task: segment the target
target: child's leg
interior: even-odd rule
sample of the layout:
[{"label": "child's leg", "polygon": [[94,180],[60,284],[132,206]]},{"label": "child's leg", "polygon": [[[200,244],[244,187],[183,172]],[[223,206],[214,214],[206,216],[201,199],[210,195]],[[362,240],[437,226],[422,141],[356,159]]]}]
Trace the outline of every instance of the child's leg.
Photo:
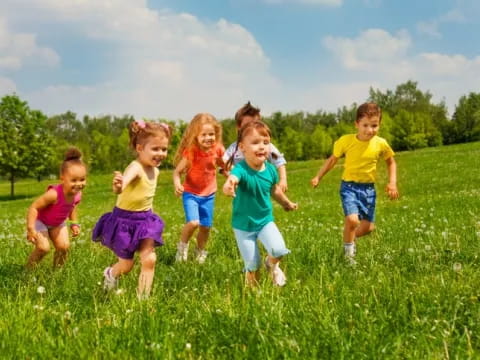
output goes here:
[{"label": "child's leg", "polygon": [[129,272],[130,272],[133,267],[134,263],[133,259],[128,259],[118,258],[118,262],[111,266],[112,272],[111,270],[111,275],[116,278],[120,277],[120,276]]},{"label": "child's leg", "polygon": [[291,252],[286,247],[283,237],[279,231],[278,228],[274,222],[270,222],[262,228],[262,229],[259,233],[258,237],[267,250],[268,254],[265,264],[271,275],[273,281],[275,285],[284,286],[286,283],[286,277],[282,270],[280,269],[279,264],[282,257]]},{"label": "child's leg", "polygon": [[50,246],[48,238],[48,232],[41,231],[37,231],[37,238],[35,244],[35,248],[29,256],[26,265],[28,268],[32,268],[36,266],[50,250]]},{"label": "child's leg", "polygon": [[202,250],[206,247],[206,243],[207,243],[211,227],[203,226],[200,225],[199,227],[199,231],[197,235],[197,245],[198,249]]},{"label": "child's leg", "polygon": [[246,285],[252,287],[258,285],[259,275],[258,268],[260,267],[261,261],[259,251],[256,240],[257,238],[257,232],[249,232],[236,229],[233,229],[239,250],[244,261],[245,267],[245,281]]},{"label": "child's leg", "polygon": [[180,240],[180,241],[187,244],[195,231],[199,226],[199,221],[197,220],[192,220],[194,221],[187,222],[182,229]]},{"label": "child's leg", "polygon": [[149,296],[151,291],[154,275],[156,259],[156,254],[154,248],[154,239],[144,239],[141,243],[139,250],[139,254],[141,263],[141,272],[139,277],[138,290],[138,294],[140,297],[145,296]]},{"label": "child's leg", "polygon": [[359,219],[358,214],[350,214],[345,217],[343,236],[343,240],[345,244],[350,244],[354,243],[357,229],[360,223]]},{"label": "child's leg", "polygon": [[67,226],[63,225],[63,226],[53,228],[49,230],[49,233],[55,248],[54,259],[53,263],[54,267],[61,267],[65,263],[70,245]]},{"label": "child's leg", "polygon": [[370,233],[375,229],[375,227],[374,223],[364,219],[362,220],[361,220],[359,225],[356,229],[355,235],[357,239],[358,238],[361,237]]},{"label": "child's leg", "polygon": [[258,285],[260,278],[260,273],[257,269],[257,271],[246,271],[245,274],[245,285],[249,287],[254,287]]}]

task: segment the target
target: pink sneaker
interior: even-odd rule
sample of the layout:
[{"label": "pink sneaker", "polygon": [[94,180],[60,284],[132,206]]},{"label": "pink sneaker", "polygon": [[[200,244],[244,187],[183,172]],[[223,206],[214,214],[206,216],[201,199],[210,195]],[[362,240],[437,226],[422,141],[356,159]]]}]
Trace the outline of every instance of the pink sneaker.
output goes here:
[{"label": "pink sneaker", "polygon": [[269,272],[272,278],[273,283],[276,285],[281,287],[286,285],[286,281],[287,279],[284,273],[280,268],[278,263],[277,263],[273,265],[268,261],[268,255],[265,260],[265,264],[266,268]]}]

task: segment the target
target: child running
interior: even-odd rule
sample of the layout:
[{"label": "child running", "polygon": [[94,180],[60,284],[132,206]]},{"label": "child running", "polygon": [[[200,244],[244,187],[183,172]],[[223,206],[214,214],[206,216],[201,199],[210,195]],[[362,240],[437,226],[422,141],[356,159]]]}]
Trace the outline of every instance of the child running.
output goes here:
[{"label": "child running", "polygon": [[[286,165],[286,161],[282,153],[271,143],[268,156],[268,161],[275,165],[279,174],[279,181],[278,185],[283,192],[286,192],[288,188],[287,182]],[[237,135],[241,127],[252,121],[261,121],[260,109],[253,106],[248,102],[237,111],[235,115],[235,119],[237,131]],[[225,163],[229,162],[230,166],[236,164],[244,159],[244,154],[238,147],[237,142],[233,142],[227,149],[224,154],[223,159]]]},{"label": "child running", "polygon": [[60,184],[54,185],[50,185],[45,193],[34,201],[28,209],[27,218],[27,239],[35,245],[35,248],[28,258],[27,267],[31,268],[37,265],[50,250],[49,238],[51,239],[55,248],[53,263],[55,267],[59,267],[63,265],[66,259],[68,250],[70,246],[68,230],[65,223],[68,218],[71,221],[70,228],[73,237],[77,237],[80,233],[80,227],[76,207],[81,199],[82,191],[86,184],[86,176],[87,172],[85,164],[81,160],[81,153],[77,148],[73,147],[66,151],[60,171]]},{"label": "child running", "polygon": [[232,224],[238,247],[245,264],[247,286],[257,286],[259,279],[259,269],[261,262],[257,239],[262,242],[268,254],[265,260],[265,265],[270,274],[275,285],[283,287],[286,283],[286,277],[279,265],[281,258],[290,252],[286,247],[284,240],[274,221],[272,210],[271,196],[288,211],[297,209],[297,205],[289,200],[278,184],[279,179],[275,167],[267,161],[270,149],[270,131],[266,124],[259,121],[252,121],[243,126],[238,133],[237,143],[244,156],[244,160],[240,161],[232,170],[223,188],[224,194],[234,197],[233,203]]},{"label": "child running", "polygon": [[130,147],[134,149],[137,155],[136,159],[130,163],[123,173],[115,172],[113,183],[113,191],[118,194],[116,205],[112,212],[104,214],[97,223],[93,231],[92,237],[93,241],[101,241],[103,245],[111,249],[118,258],[117,262],[104,270],[104,289],[110,290],[116,287],[120,276],[131,271],[134,264],[134,254],[138,252],[141,263],[141,270],[138,283],[137,296],[141,299],[147,298],[151,291],[156,261],[155,246],[163,245],[162,234],[164,227],[164,221],[156,214],[152,210],[159,172],[157,168],[166,157],[171,133],[169,126],[163,123],[147,122],[138,120],[131,123],[129,127]]},{"label": "child running", "polygon": [[[201,264],[205,262],[207,256],[206,245],[212,225],[215,195],[217,190],[216,175],[216,166],[223,168],[224,164],[222,160],[224,149],[222,142],[222,131],[220,123],[209,113],[198,113],[191,121],[184,133],[174,160],[176,167],[173,173],[173,179],[175,194],[182,197],[186,221],[181,233],[181,238],[177,245],[176,262],[187,262],[189,240],[198,228],[196,254],[196,261]],[[186,173],[184,183],[180,182],[182,173]]]},{"label": "child running", "polygon": [[344,250],[345,257],[351,264],[355,264],[356,246],[355,242],[357,238],[368,234],[374,230],[376,193],[374,185],[376,177],[376,167],[379,158],[383,158],[387,163],[389,182],[386,187],[386,192],[391,199],[397,199],[399,195],[397,187],[396,164],[393,151],[385,139],[377,136],[381,123],[382,111],[376,103],[365,103],[358,107],[356,117],[355,125],[357,133],[342,136],[335,142],[332,155],[326,161],[317,174],[311,181],[312,186],[316,187],[320,181],[334,166],[340,157],[345,156],[345,161],[340,190],[340,195],[345,217],[343,234]]}]

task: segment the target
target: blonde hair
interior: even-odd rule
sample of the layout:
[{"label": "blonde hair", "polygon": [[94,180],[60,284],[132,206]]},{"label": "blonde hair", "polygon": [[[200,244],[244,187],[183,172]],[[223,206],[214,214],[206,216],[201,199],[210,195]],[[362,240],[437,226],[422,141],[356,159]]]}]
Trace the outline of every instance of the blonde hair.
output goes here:
[{"label": "blonde hair", "polygon": [[191,152],[194,148],[198,146],[197,138],[201,131],[203,125],[208,124],[212,125],[214,127],[215,135],[215,141],[218,145],[222,143],[222,129],[221,125],[214,116],[208,113],[199,113],[193,117],[183,134],[182,138],[176,152],[174,159],[174,164],[177,165],[180,161],[185,150]]},{"label": "blonde hair", "polygon": [[164,123],[152,122],[140,120],[134,120],[129,126],[129,136],[130,140],[129,144],[132,149],[136,151],[136,145],[139,144],[144,145],[147,141],[149,137],[158,136],[161,132],[169,141],[172,133],[172,130],[168,124]]}]

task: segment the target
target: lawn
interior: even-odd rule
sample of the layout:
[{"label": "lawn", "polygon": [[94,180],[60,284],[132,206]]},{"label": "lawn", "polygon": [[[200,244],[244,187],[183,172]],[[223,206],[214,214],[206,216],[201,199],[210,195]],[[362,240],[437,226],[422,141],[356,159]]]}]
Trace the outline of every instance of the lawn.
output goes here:
[{"label": "lawn", "polygon": [[61,270],[52,270],[52,253],[33,271],[26,271],[23,266],[33,246],[25,241],[25,213],[31,201],[45,189],[49,181],[24,180],[16,184],[17,199],[8,200],[9,183],[0,183],[0,358],[117,358],[121,359],[166,358],[204,359],[271,358],[306,359],[317,358],[348,359],[395,358],[418,359],[480,358],[480,142],[397,153],[400,200],[390,202],[383,191],[386,181],[386,167],[381,163],[377,188],[377,231],[358,242],[357,267],[349,266],[342,257],[341,237],[343,218],[338,192],[341,167],[333,169],[314,191],[308,184],[323,161],[288,163],[289,197],[299,204],[299,211],[287,213],[275,205],[276,221],[291,251],[283,264],[289,281],[284,288],[275,288],[266,275],[255,292],[243,287],[242,265],[230,224],[231,200],[219,192],[216,201],[215,222],[208,246],[209,256],[203,266],[192,261],[177,265],[174,260],[176,245],[184,219],[181,201],[173,195],[170,170],[161,170],[154,209],[166,221],[165,246],[156,249],[158,258],[153,293],[149,300],[138,301],[135,292],[139,266],[123,278],[117,291],[105,293],[102,288],[102,270],[116,259],[109,250],[90,240],[90,232],[99,216],[113,207],[116,198],[110,191],[111,175],[89,175],[80,210],[82,235],[73,241],[67,264]]}]

